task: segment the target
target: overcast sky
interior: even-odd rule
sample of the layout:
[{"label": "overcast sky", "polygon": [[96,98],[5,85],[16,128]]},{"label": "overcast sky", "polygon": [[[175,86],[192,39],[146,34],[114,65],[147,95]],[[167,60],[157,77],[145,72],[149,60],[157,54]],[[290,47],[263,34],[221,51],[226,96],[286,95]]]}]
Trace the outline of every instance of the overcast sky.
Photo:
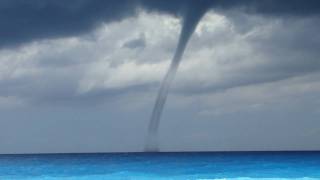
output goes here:
[{"label": "overcast sky", "polygon": [[[77,152],[98,152],[139,151],[143,150],[151,113],[160,83],[167,70],[177,44],[185,9],[189,8],[190,1],[176,0],[172,1],[166,0],[105,1],[93,0],[58,1],[50,0],[0,0],[0,153]],[[198,0],[198,6],[205,2],[210,8],[199,23],[189,42],[169,95],[160,124],[160,151],[210,151],[233,150],[320,150],[320,144],[320,4],[317,0],[304,1],[294,0],[288,1],[256,0],[224,1],[217,0],[208,2]]]}]

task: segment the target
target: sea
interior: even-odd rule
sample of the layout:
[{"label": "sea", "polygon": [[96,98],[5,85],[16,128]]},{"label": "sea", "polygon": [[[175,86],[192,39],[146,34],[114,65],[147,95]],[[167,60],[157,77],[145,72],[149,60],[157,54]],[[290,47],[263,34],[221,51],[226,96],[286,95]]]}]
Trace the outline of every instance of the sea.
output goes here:
[{"label": "sea", "polygon": [[272,180],[276,179],[281,180],[311,180],[320,179],[320,152],[178,152],[176,153],[110,153],[68,154],[38,154],[0,155],[0,180],[87,180],[133,180],[137,179],[146,180],[158,179],[165,180],[251,180]]}]

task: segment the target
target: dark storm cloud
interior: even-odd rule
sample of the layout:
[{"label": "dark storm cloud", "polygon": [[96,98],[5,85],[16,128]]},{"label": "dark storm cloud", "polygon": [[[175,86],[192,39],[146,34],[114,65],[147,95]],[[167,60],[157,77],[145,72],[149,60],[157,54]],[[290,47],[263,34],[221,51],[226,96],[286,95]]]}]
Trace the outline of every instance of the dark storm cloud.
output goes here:
[{"label": "dark storm cloud", "polygon": [[[192,0],[110,0],[106,1],[102,0],[74,0],[66,1],[44,0],[31,0],[27,1],[19,0],[2,0],[0,3],[0,47],[16,45],[21,43],[39,39],[66,36],[75,36],[89,31],[103,22],[106,23],[119,20],[125,17],[133,15],[138,7],[148,10],[168,13],[176,15],[182,14],[184,10]],[[264,13],[277,15],[282,14],[307,15],[318,14],[320,9],[320,2],[315,0],[304,1],[300,0],[283,1],[267,0],[231,0],[227,1],[219,0],[202,0],[193,5],[201,5],[204,3],[209,6],[219,9],[232,8],[237,8],[242,9],[248,12],[257,13]]]},{"label": "dark storm cloud", "polygon": [[0,20],[1,24],[0,37],[1,42],[0,46],[15,44],[35,39],[53,37],[76,35],[87,32],[98,25],[102,22],[106,22],[115,21],[134,13],[134,9],[130,8],[132,1],[121,0],[123,1],[113,0],[104,1],[98,0],[85,0],[63,1],[47,0],[43,1],[33,0],[29,1],[17,0],[9,1],[0,1]]},{"label": "dark storm cloud", "polygon": [[[14,45],[43,38],[50,38],[68,36],[75,36],[89,31],[103,22],[113,22],[129,16],[134,15],[137,7],[154,12],[162,12],[177,15],[182,14],[187,6],[192,0],[183,1],[179,0],[141,0],[131,1],[121,0],[103,1],[97,0],[57,1],[49,0],[37,1],[8,0],[0,2],[0,46]],[[317,34],[318,27],[311,23],[319,23],[318,18],[313,18],[309,23],[304,22],[295,26],[289,20],[287,26],[291,28],[289,32],[285,27],[273,32],[271,37],[264,39],[255,38],[249,41],[256,47],[256,52],[264,53],[270,63],[252,68],[244,69],[245,73],[237,71],[229,73],[223,82],[204,86],[197,86],[193,81],[191,86],[178,91],[184,93],[208,93],[241,86],[276,81],[313,72],[319,71],[318,50],[320,40]],[[100,99],[96,97],[113,95],[113,90],[102,90],[98,92],[76,95],[79,79],[83,74],[71,67],[80,62],[86,62],[93,57],[92,53],[82,53],[93,49],[83,48],[73,52],[67,51],[58,53],[48,48],[42,53],[46,55],[38,58],[33,58],[39,66],[47,70],[39,76],[26,76],[14,79],[4,79],[0,84],[0,94],[7,96],[14,95],[18,97],[26,97],[40,101],[51,101],[59,98],[70,102],[79,99]],[[306,4],[301,1],[269,1],[265,0],[257,1],[253,0],[231,1],[207,1],[203,0],[193,4],[193,6],[207,5],[218,9],[237,8],[252,13],[261,13],[275,15],[283,14],[304,16],[315,15],[319,13],[319,2],[310,0]],[[122,45],[126,48],[143,48],[147,45],[144,34],[140,34],[139,37],[130,39]],[[233,21],[236,29],[249,26],[246,20],[239,19],[241,12],[232,17],[227,14]],[[215,44],[224,45],[215,38],[211,39],[206,38],[205,46],[210,40]],[[131,91],[131,85],[123,90],[117,89],[118,94]],[[59,72],[56,68],[66,68],[69,70]],[[221,37],[231,36],[224,33]],[[232,59],[242,59],[236,56]],[[255,27],[255,21],[251,28]]]},{"label": "dark storm cloud", "polygon": [[[282,14],[301,15],[305,15],[318,14],[320,10],[320,2],[316,0],[305,1],[301,0],[285,0],[281,1],[275,0],[198,0],[196,4],[191,4],[194,6],[201,6],[201,3],[205,3],[212,8],[218,9],[237,8],[241,8],[247,12],[267,14],[273,14],[278,15]],[[142,5],[147,8],[153,10],[166,12],[171,13],[177,13],[185,8],[195,0],[165,0],[161,1],[157,0],[141,0]]]}]

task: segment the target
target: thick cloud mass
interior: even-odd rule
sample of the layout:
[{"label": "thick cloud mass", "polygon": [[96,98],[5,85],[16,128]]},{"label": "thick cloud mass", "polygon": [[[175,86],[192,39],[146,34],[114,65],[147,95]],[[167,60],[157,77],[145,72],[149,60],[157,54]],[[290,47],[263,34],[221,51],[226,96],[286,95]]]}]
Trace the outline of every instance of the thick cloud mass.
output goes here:
[{"label": "thick cloud mass", "polygon": [[129,9],[130,1],[102,1],[96,0],[90,1],[86,0],[70,1],[65,2],[52,0],[42,1],[32,0],[30,1],[16,0],[10,1],[0,1],[0,16],[1,28],[0,32],[1,42],[0,46],[16,44],[35,39],[49,38],[63,36],[75,36],[81,33],[87,32],[103,22],[116,21],[126,16],[133,14],[134,9],[130,8]]},{"label": "thick cloud mass", "polygon": [[203,4],[217,10],[234,9],[242,9],[247,12],[272,15],[292,15],[301,16],[319,14],[320,10],[320,3],[316,0],[308,0],[308,2],[301,0],[284,1],[268,0],[199,0],[197,4],[191,3],[194,0],[110,0],[106,1],[102,0],[70,0],[66,2],[62,1],[48,0],[38,1],[40,0],[31,0],[27,1],[19,0],[1,0],[0,5],[0,47],[10,46],[25,42],[31,41],[37,39],[42,39],[67,36],[76,36],[80,34],[88,32],[102,23],[107,23],[117,21],[129,16],[135,15],[138,7],[150,11],[162,12],[175,15],[183,15],[185,10],[190,4],[202,6]]},{"label": "thick cloud mass", "polygon": [[[177,43],[185,8],[189,1],[92,1],[11,1],[0,1],[0,115],[0,153],[29,152],[81,152],[114,151],[142,151],[150,113],[159,84],[168,67]],[[317,1],[248,1],[209,1],[211,8],[200,22],[191,38],[170,94],[160,129],[160,149],[165,150],[311,150],[320,149],[319,141],[320,89],[320,63],[319,6]]]}]

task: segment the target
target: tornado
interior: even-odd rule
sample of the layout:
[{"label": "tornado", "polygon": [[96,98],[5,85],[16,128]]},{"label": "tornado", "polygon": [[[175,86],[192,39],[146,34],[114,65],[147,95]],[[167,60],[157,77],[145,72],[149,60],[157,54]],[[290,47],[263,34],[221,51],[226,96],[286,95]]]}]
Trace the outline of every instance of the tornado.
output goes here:
[{"label": "tornado", "polygon": [[159,152],[158,141],[158,133],[160,120],[170,87],[174,78],[178,68],[184,52],[188,42],[196,27],[198,23],[207,10],[209,5],[203,1],[192,1],[186,8],[185,15],[184,13],[183,19],[182,26],[176,50],[171,62],[170,66],[163,80],[162,81],[151,116],[148,128],[148,132],[146,140],[145,149],[146,152]]}]

